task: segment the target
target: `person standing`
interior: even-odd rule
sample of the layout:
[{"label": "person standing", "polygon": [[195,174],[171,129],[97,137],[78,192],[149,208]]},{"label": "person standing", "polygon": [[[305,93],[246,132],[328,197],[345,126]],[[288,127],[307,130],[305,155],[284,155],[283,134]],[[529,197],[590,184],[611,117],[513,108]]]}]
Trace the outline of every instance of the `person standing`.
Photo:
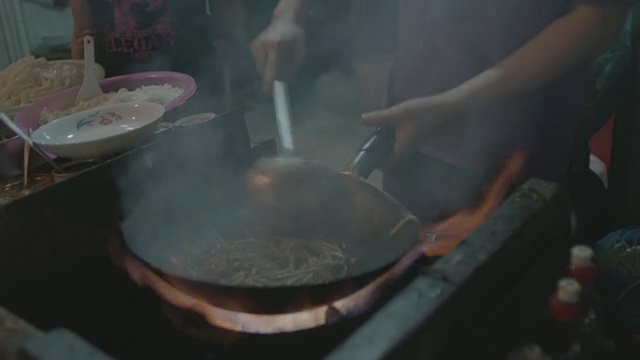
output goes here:
[{"label": "person standing", "polygon": [[71,46],[73,59],[83,59],[83,39],[85,35],[92,35],[95,39],[95,60],[104,67],[108,77],[143,71],[170,70],[184,72],[194,76],[201,76],[206,70],[206,66],[213,54],[214,25],[206,0],[69,0],[73,18],[73,32]]},{"label": "person standing", "polygon": [[[562,179],[568,169],[572,139],[591,87],[590,63],[615,42],[628,13],[629,0],[565,0],[540,2],[536,0],[398,0],[398,36],[392,77],[389,81],[389,108],[362,115],[363,124],[373,126],[389,125],[395,127],[395,143],[392,157],[384,170],[383,188],[424,221],[432,221],[444,218],[475,202],[488,182],[492,180],[508,158],[520,148],[528,155],[521,178]],[[304,10],[308,0],[280,0],[273,14],[273,23],[251,44],[257,69],[262,78],[264,90],[268,92],[274,79],[289,77],[304,56]]]}]

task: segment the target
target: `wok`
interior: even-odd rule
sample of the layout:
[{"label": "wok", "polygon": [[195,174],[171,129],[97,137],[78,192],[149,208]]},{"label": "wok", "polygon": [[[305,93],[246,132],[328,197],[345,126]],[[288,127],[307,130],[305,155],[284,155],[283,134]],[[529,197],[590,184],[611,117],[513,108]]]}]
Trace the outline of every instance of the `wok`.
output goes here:
[{"label": "wok", "polygon": [[[226,169],[223,177],[218,170],[212,191],[199,193],[197,200],[207,204],[218,204],[216,210],[187,213],[173,212],[174,220],[179,219],[179,224],[145,229],[144,221],[137,223],[135,214],[124,214],[128,219],[122,226],[124,243],[132,253],[155,270],[176,287],[207,298],[211,303],[231,310],[259,313],[279,313],[295,311],[314,305],[327,303],[357,291],[393,265],[418,242],[419,221],[399,203],[364,179],[386,159],[392,148],[394,136],[393,131],[387,128],[380,128],[358,149],[346,172],[335,172],[318,164],[295,158],[264,158],[241,170]],[[342,247],[346,256],[355,260],[321,278],[308,278],[292,283],[290,278],[271,277],[258,283],[251,277],[240,278],[232,271],[224,271],[212,274],[210,270],[217,263],[207,263],[208,259],[231,244],[252,238],[268,241],[284,237],[302,239],[297,242],[316,241],[315,238]],[[182,209],[180,202],[196,201],[185,192],[180,196],[173,196],[173,208]],[[168,172],[161,179],[175,175],[176,171]],[[206,177],[211,174],[200,173],[193,176]],[[155,196],[158,194],[147,193],[139,196]]]}]

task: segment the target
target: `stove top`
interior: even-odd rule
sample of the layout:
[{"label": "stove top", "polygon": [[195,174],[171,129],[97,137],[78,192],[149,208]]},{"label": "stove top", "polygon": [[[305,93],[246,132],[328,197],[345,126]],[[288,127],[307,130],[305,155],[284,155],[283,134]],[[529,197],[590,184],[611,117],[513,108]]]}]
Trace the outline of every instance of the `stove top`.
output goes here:
[{"label": "stove top", "polygon": [[389,288],[424,254],[423,243],[419,243],[392,267],[381,275],[335,300],[326,303],[316,303],[309,299],[309,305],[303,308],[281,313],[261,314],[221,307],[208,300],[205,294],[187,285],[183,286],[183,280],[156,271],[134,255],[120,239],[114,237],[110,243],[110,252],[113,259],[137,284],[150,288],[161,298],[173,307],[200,316],[205,327],[215,327],[245,334],[272,334],[301,331],[324,326],[360,315],[376,304]]},{"label": "stove top", "polygon": [[[61,232],[56,240],[64,245],[53,246],[51,237],[42,234],[35,243],[33,233],[1,238],[5,259],[21,258],[23,267],[5,265],[10,271],[0,272],[0,305],[47,333],[53,329],[64,327],[79,335],[91,344],[117,359],[238,359],[264,357],[317,359],[329,356],[333,359],[376,358],[404,354],[398,358],[443,358],[466,359],[481,353],[494,354],[490,358],[498,358],[506,346],[511,346],[530,325],[528,314],[536,294],[546,296],[544,287],[557,277],[557,269],[562,269],[566,260],[566,198],[556,185],[532,181],[515,194],[477,231],[432,265],[423,261],[410,267],[376,303],[363,314],[313,329],[284,334],[252,335],[223,330],[206,323],[201,316],[167,304],[153,290],[136,285],[127,272],[115,266],[107,251],[106,227],[100,213],[65,215],[66,223],[84,224],[87,229],[76,229],[75,233]],[[42,219],[57,219],[63,211],[49,210]],[[24,229],[48,229],[44,226],[29,227],[25,224]],[[58,248],[64,249],[64,257],[55,255]],[[92,251],[81,251],[82,246],[91,246]],[[4,226],[16,226],[16,221],[8,222]],[[513,304],[505,303],[513,297]],[[60,206],[69,204],[60,200]],[[442,354],[459,354],[453,357]]]},{"label": "stove top", "polygon": [[[117,359],[155,360],[202,359],[242,359],[257,356],[275,356],[281,359],[320,359],[333,350],[357,328],[380,305],[386,301],[387,295],[362,315],[343,319],[335,323],[308,330],[280,334],[256,335],[235,332],[212,326],[201,316],[169,304],[159,298],[154,291],[135,285],[126,272],[116,267],[109,258],[79,260],[68,263],[64,268],[29,278],[16,279],[3,285],[13,291],[0,293],[0,303],[36,327],[44,331],[64,327],[80,335],[91,344]],[[390,294],[406,284],[418,268],[416,264],[389,292]]]}]

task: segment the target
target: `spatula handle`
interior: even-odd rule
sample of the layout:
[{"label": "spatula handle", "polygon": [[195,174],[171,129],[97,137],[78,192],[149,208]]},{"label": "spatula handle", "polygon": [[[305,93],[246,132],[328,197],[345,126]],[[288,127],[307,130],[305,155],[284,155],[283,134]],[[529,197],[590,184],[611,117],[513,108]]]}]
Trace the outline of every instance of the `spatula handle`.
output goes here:
[{"label": "spatula handle", "polygon": [[291,119],[291,108],[287,84],[281,81],[275,80],[273,86],[273,92],[276,116],[278,130],[280,137],[283,152],[287,155],[294,155],[295,149]]},{"label": "spatula handle", "polygon": [[386,161],[392,152],[395,141],[395,129],[391,126],[383,126],[376,129],[357,151],[352,159],[347,166],[350,172],[365,179],[368,178],[373,171],[383,166]]},{"label": "spatula handle", "polygon": [[84,48],[83,46],[84,54],[84,68],[86,74],[90,71],[94,71],[93,67],[95,62],[94,39],[92,36],[87,35],[83,38]]}]

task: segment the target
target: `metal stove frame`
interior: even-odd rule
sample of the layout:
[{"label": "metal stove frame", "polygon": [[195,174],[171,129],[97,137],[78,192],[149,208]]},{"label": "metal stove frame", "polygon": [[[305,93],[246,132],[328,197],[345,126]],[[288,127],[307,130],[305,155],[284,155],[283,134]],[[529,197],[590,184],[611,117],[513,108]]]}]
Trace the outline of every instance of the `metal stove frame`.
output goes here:
[{"label": "metal stove frame", "polygon": [[327,358],[330,359],[434,359],[505,358],[507,351],[525,341],[535,320],[536,311],[545,306],[549,295],[553,292],[553,285],[566,264],[570,238],[568,221],[569,201],[561,185],[533,179],[520,188],[482,225],[461,244],[427,268],[378,311]]},{"label": "metal stove frame", "polygon": [[[519,189],[479,228],[463,243],[430,266],[418,267],[416,275],[402,282],[394,292],[370,313],[357,320],[351,331],[335,332],[341,336],[327,351],[329,359],[443,358],[463,359],[482,354],[481,358],[498,358],[526,337],[529,326],[535,319],[528,309],[544,305],[553,284],[565,263],[569,242],[569,199],[561,185],[533,179]],[[117,191],[109,176],[111,171],[126,162],[129,153],[114,158],[99,166],[25,197],[0,206],[0,289],[16,289],[17,278],[36,278],[77,259],[104,259],[113,219],[117,211]],[[206,136],[208,130],[226,132],[228,155],[242,161],[251,161],[257,157],[276,153],[274,140],[255,145],[250,142],[242,109],[236,109],[203,126],[181,130],[187,136]],[[151,149],[152,143],[131,152],[138,153]],[[181,134],[162,134],[158,141]],[[4,298],[0,292],[0,307]]]}]

